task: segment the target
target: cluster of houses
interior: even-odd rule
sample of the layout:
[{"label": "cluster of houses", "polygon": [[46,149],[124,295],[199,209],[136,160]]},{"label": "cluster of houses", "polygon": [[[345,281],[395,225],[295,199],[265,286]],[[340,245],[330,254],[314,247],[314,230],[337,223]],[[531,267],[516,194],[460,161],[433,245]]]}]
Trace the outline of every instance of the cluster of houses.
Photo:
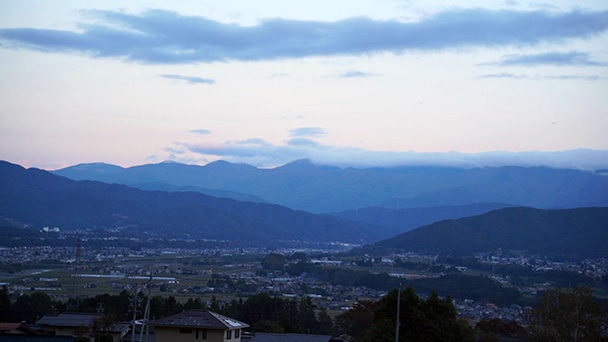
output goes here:
[{"label": "cluster of houses", "polygon": [[147,325],[105,321],[103,315],[91,313],[74,313],[68,312],[55,315],[46,315],[37,320],[35,324],[17,323],[0,323],[0,341],[45,342],[99,341],[116,342],[252,342],[345,342],[341,339],[335,339],[328,335],[288,334],[266,333],[251,333],[244,331],[249,325],[234,319],[206,310],[190,310],[167,317],[152,321]]}]

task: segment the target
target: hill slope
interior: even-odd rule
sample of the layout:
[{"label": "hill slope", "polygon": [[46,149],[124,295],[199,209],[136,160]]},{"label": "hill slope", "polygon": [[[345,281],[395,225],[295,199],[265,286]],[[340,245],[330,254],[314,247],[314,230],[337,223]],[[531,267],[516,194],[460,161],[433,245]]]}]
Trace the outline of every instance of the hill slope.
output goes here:
[{"label": "hill slope", "polygon": [[409,231],[415,228],[431,224],[440,221],[448,219],[455,219],[483,214],[493,210],[509,207],[513,207],[513,205],[494,203],[478,203],[461,206],[448,206],[416,208],[393,209],[378,207],[370,207],[362,209],[329,214],[329,215],[350,221],[387,227],[389,227],[401,233]]},{"label": "hill slope", "polygon": [[135,186],[141,183],[162,183],[180,187],[187,186],[228,191],[250,195],[284,206],[316,213],[327,213],[374,206],[388,207],[392,209],[441,206],[457,206],[479,203],[509,203],[514,205],[542,208],[567,208],[608,205],[608,177],[576,170],[562,170],[543,167],[491,167],[468,169],[441,167],[401,167],[356,169],[317,165],[305,160],[301,160],[272,169],[259,169],[249,165],[220,161],[201,166],[165,163],[124,168],[102,164],[83,164],[56,171],[54,173],[76,180],[94,180]]},{"label": "hill slope", "polygon": [[362,248],[363,251],[385,251],[393,249],[432,253],[468,253],[493,251],[499,248],[524,251],[563,258],[608,257],[608,208],[582,208],[562,210],[543,210],[519,207],[501,209],[477,216],[463,218],[456,220],[446,220],[413,230]]},{"label": "hill slope", "polygon": [[121,185],[89,181],[75,181],[36,169],[25,169],[20,166],[0,161],[0,217],[26,223],[34,227],[55,226],[65,229],[94,228],[121,228],[154,232],[162,235],[231,240],[300,240],[320,242],[340,241],[346,242],[376,241],[394,234],[362,225],[344,222],[336,218],[320,216],[275,205],[239,201],[208,196],[195,192],[179,192],[145,191]]}]

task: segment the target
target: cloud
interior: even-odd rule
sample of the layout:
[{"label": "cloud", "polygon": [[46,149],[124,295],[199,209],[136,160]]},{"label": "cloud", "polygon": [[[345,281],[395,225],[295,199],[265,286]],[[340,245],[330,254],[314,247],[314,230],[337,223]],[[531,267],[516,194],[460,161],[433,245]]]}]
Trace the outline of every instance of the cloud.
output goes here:
[{"label": "cloud", "polygon": [[607,80],[608,78],[608,77],[595,75],[546,75],[540,77],[546,79],[568,80],[588,80],[592,81],[603,80]]},{"label": "cloud", "polygon": [[478,76],[478,78],[483,79],[499,78],[516,79],[525,79],[548,80],[580,80],[595,81],[608,80],[608,77],[604,76],[594,75],[539,75],[531,76],[523,74],[519,75],[508,73],[498,73],[494,74],[486,74]]},{"label": "cloud", "polygon": [[509,78],[518,79],[527,78],[527,76],[523,75],[517,75],[510,73],[494,73],[492,74],[485,74],[478,77],[479,78],[485,79],[490,78]]},{"label": "cloud", "polygon": [[608,169],[608,151],[583,149],[549,152],[530,151],[526,152],[513,152],[497,151],[478,153],[444,152],[428,152],[420,153],[412,151],[375,151],[352,147],[340,147],[321,144],[309,139],[291,139],[282,144],[272,144],[265,142],[261,144],[244,144],[240,142],[228,142],[216,144],[203,143],[199,144],[179,144],[191,152],[197,153],[205,156],[215,156],[231,162],[246,163],[260,167],[270,167],[282,165],[298,159],[309,159],[317,164],[332,165],[343,167],[380,167],[403,166],[439,166],[468,168],[479,167],[517,166],[530,167],[536,166],[588,170]]},{"label": "cloud", "polygon": [[190,84],[215,84],[216,82],[215,80],[211,79],[206,79],[199,77],[190,76],[186,76],[171,74],[162,74],[164,75],[159,75],[159,76],[164,78],[176,80],[185,81]]},{"label": "cloud", "polygon": [[95,24],[82,24],[77,31],[30,28],[0,28],[0,39],[5,47],[30,49],[47,52],[78,53],[95,58],[117,58],[138,63],[153,64],[208,63],[212,62],[270,60],[313,56],[360,55],[382,52],[431,51],[462,47],[528,46],[546,42],[560,42],[567,39],[586,38],[608,30],[608,11],[590,11],[574,10],[567,12],[492,10],[478,9],[449,10],[432,15],[415,22],[386,21],[360,17],[331,22],[290,20],[278,18],[265,20],[254,26],[218,22],[204,17],[186,16],[164,10],[150,10],[137,15],[113,11],[89,11],[96,20]]},{"label": "cloud", "polygon": [[188,132],[193,133],[200,135],[204,135],[211,134],[211,131],[206,129],[195,129]]},{"label": "cloud", "polygon": [[346,73],[336,75],[335,77],[342,78],[363,78],[379,76],[379,74],[372,73],[360,71],[350,71],[348,72],[344,72]]},{"label": "cloud", "polygon": [[591,60],[589,54],[581,52],[572,51],[570,52],[554,52],[535,54],[526,54],[522,55],[518,54],[512,55],[504,55],[502,61],[495,63],[491,63],[503,66],[511,66],[515,65],[526,66],[551,65],[558,66],[606,66],[608,63]]},{"label": "cloud", "polygon": [[314,137],[325,136],[327,133],[322,128],[318,127],[302,127],[300,128],[296,128],[289,131],[290,136],[295,137]]},{"label": "cloud", "polygon": [[286,141],[286,145],[297,146],[320,147],[319,146],[321,145],[319,143],[311,139],[301,138],[294,138]]}]

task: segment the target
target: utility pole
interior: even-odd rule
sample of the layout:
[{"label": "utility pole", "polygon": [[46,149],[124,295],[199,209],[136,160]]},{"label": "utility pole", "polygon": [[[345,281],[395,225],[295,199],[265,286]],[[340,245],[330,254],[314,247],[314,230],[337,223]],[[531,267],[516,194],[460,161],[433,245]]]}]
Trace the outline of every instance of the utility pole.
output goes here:
[{"label": "utility pole", "polygon": [[401,287],[401,283],[399,283],[398,294],[397,306],[396,325],[396,334],[395,341],[398,342],[399,342],[399,334],[400,316],[400,299]]},{"label": "utility pole", "polygon": [[72,274],[72,285],[70,299],[67,306],[66,311],[70,312],[76,309],[78,305],[77,302],[79,283],[80,274],[81,248],[82,245],[81,240],[79,235],[77,238],[77,243],[75,253],[75,263],[74,270],[76,272]]},{"label": "utility pole", "polygon": [[139,302],[138,298],[137,297],[138,292],[137,289],[137,282],[135,282],[134,291],[134,297],[132,300],[132,308],[133,312],[132,327],[131,342],[135,342],[136,326],[136,315],[138,310],[137,309]]},{"label": "utility pole", "polygon": [[151,297],[152,279],[153,279],[152,275],[152,271],[150,271],[150,278],[148,284],[148,296],[146,305],[144,313],[144,317],[143,322],[140,333],[139,341],[142,342],[144,341],[143,337],[144,335],[144,331],[145,329],[146,337],[145,341],[148,342],[149,334],[149,323],[150,309]]}]

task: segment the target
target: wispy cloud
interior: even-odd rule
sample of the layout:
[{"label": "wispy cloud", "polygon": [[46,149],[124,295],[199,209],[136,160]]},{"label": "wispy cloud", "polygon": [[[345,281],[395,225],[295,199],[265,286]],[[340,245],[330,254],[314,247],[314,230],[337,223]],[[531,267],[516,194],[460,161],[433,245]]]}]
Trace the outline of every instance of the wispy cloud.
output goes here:
[{"label": "wispy cloud", "polygon": [[534,54],[519,54],[505,55],[501,61],[494,63],[487,63],[504,66],[511,66],[515,65],[522,66],[535,66],[542,65],[565,66],[606,66],[608,63],[592,60],[588,53],[574,51],[569,52],[553,52]]},{"label": "wispy cloud", "polygon": [[501,73],[496,73],[494,74],[486,74],[478,76],[478,78],[483,79],[501,78],[510,79],[521,79],[544,80],[580,80],[595,81],[608,80],[608,77],[604,76],[594,75],[536,75],[532,76],[523,74]]},{"label": "wispy cloud", "polygon": [[401,52],[411,50],[433,51],[466,46],[482,47],[534,45],[545,42],[553,43],[575,38],[585,38],[604,32],[608,29],[608,11],[587,11],[575,10],[567,12],[467,9],[443,11],[415,22],[385,21],[360,17],[331,22],[270,19],[253,26],[223,23],[203,17],[186,16],[164,10],[151,10],[137,15],[113,11],[91,11],[97,20],[95,24],[80,25],[80,30],[76,31],[30,28],[0,28],[0,39],[5,47],[32,49],[47,52],[68,52],[85,54],[93,58],[117,58],[140,63],[153,64],[204,63],[235,60],[250,61],[313,56],[358,55],[382,52]]},{"label": "wispy cloud", "polygon": [[478,77],[479,78],[483,79],[498,78],[507,78],[518,79],[527,78],[527,76],[525,75],[517,75],[510,73],[492,73],[490,74],[485,74]]},{"label": "wispy cloud", "polygon": [[302,127],[300,128],[296,128],[289,131],[290,136],[295,137],[313,137],[324,136],[327,134],[324,129],[323,129],[319,127]]},{"label": "wispy cloud", "polygon": [[497,151],[480,153],[438,152],[419,153],[412,151],[374,151],[351,147],[340,147],[322,144],[309,139],[291,139],[282,144],[260,143],[245,143],[241,141],[231,141],[215,144],[204,143],[198,144],[179,144],[191,152],[206,156],[214,156],[233,162],[240,162],[262,167],[269,167],[281,165],[299,159],[309,159],[318,164],[334,165],[344,167],[363,167],[425,165],[460,167],[468,168],[490,166],[544,166],[558,168],[568,168],[589,170],[608,169],[608,151],[583,149],[552,152],[513,152]]},{"label": "wispy cloud", "polygon": [[206,135],[211,133],[211,131],[206,129],[195,129],[188,132],[193,133],[200,135]]},{"label": "wispy cloud", "polygon": [[362,78],[375,77],[380,75],[378,74],[360,71],[349,71],[344,73],[335,75],[334,77],[341,78]]},{"label": "wispy cloud", "polygon": [[546,76],[541,76],[542,78],[547,79],[568,80],[587,80],[591,81],[604,80],[608,80],[608,77],[604,76],[592,75],[544,75]]},{"label": "wispy cloud", "polygon": [[199,77],[170,74],[164,74],[159,76],[164,78],[182,81],[184,81],[190,84],[215,84],[216,82],[215,80],[211,79],[207,79]]}]

